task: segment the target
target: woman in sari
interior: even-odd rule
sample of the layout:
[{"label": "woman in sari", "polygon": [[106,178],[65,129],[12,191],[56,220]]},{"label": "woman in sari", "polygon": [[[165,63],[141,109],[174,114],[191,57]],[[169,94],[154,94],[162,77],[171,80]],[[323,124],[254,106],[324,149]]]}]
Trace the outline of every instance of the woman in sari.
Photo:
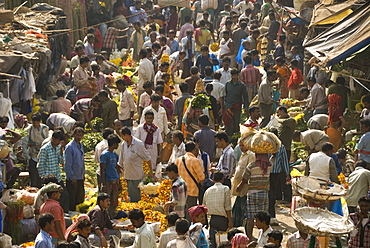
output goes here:
[{"label": "woman in sari", "polygon": [[274,68],[277,72],[279,75],[279,87],[280,97],[281,99],[288,98],[289,92],[287,85],[288,83],[289,78],[291,74],[291,72],[289,68],[285,63],[285,59],[282,57],[277,57],[276,60],[276,64],[274,67]]}]

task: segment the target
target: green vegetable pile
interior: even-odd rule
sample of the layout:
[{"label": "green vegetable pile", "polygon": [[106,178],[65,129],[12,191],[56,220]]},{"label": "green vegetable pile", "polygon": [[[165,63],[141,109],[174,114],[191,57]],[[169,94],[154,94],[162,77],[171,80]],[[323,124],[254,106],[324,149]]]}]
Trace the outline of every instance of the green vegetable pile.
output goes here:
[{"label": "green vegetable pile", "polygon": [[294,154],[295,158],[295,160],[305,160],[307,158],[308,154],[308,152],[305,147],[301,142],[297,142],[293,141],[292,144],[292,153]]},{"label": "green vegetable pile", "polygon": [[92,121],[91,119],[91,123],[94,129],[95,129],[99,132],[101,132],[103,128],[103,119],[98,117],[95,117]]},{"label": "green vegetable pile", "polygon": [[98,164],[94,162],[94,154],[92,151],[90,152],[85,153],[85,178],[87,182],[91,184],[92,187],[97,187],[97,181],[96,170],[98,166]]},{"label": "green vegetable pile", "polygon": [[101,141],[104,139],[100,133],[86,133],[81,141],[84,147],[85,154],[86,153],[95,150],[95,146]]},{"label": "green vegetable pile", "polygon": [[205,94],[198,94],[198,95],[194,97],[192,101],[191,106],[194,109],[201,109],[208,108],[211,102],[210,103],[210,98]]}]

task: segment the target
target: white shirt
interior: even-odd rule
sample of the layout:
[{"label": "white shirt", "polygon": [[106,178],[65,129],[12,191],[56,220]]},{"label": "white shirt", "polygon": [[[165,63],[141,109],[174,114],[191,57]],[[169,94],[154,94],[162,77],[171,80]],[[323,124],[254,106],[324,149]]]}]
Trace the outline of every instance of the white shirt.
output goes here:
[{"label": "white shirt", "polygon": [[162,132],[165,134],[169,133],[167,118],[166,112],[164,108],[160,106],[159,107],[158,111],[152,108],[152,105],[150,105],[143,110],[140,122],[140,124],[143,124],[145,121],[144,117],[146,112],[150,110],[154,113],[154,119],[153,123],[160,128],[161,132]]},{"label": "white shirt", "polygon": [[152,45],[155,43],[152,43],[150,39],[149,40],[143,43],[143,47],[142,48],[148,47],[152,48]]},{"label": "white shirt", "polygon": [[163,46],[162,46],[161,50],[164,46],[165,48],[165,49],[162,53],[162,55],[166,55],[170,56],[171,55],[171,51],[169,46],[167,45]]},{"label": "white shirt", "polygon": [[155,240],[155,237],[154,232],[150,226],[145,222],[141,227],[136,230],[136,235],[134,243],[132,247],[133,248],[157,248]]},{"label": "white shirt", "polygon": [[213,89],[211,93],[212,96],[215,97],[215,98],[218,102],[222,96],[223,98],[226,94],[225,90],[225,86],[218,80],[214,79],[212,83],[211,84],[213,85]]},{"label": "white shirt", "polygon": [[[139,139],[145,143],[145,142],[148,132],[147,133],[144,129],[144,124],[140,124],[137,128],[135,133],[134,136],[135,137]],[[159,127],[153,134],[153,145],[155,145],[163,143],[163,138],[162,140],[161,131]]]},{"label": "white shirt", "polygon": [[160,70],[155,74],[154,81],[154,86],[157,86],[157,82],[158,80],[162,80],[162,75],[165,73]]},{"label": "white shirt", "polygon": [[272,229],[270,225],[267,230],[264,233],[262,229],[259,230],[258,239],[257,248],[262,248],[267,244],[268,236],[266,236],[274,230]]},{"label": "white shirt", "polygon": [[225,72],[224,68],[222,68],[218,70],[215,72],[220,72],[222,75],[220,79],[220,84],[221,82],[224,86],[228,81],[231,81],[231,77],[230,68],[226,71]]},{"label": "white shirt", "polygon": [[143,84],[147,81],[152,81],[154,77],[154,67],[152,63],[146,58],[145,58],[140,61],[138,71],[138,90],[143,90]]},{"label": "white shirt", "polygon": [[185,143],[183,142],[179,145],[181,146],[177,146],[174,144],[172,151],[172,152],[171,156],[168,162],[168,164],[172,163],[176,163],[175,162],[177,158],[182,156],[185,155],[186,152],[185,147]]},{"label": "white shirt", "polygon": [[120,92],[120,96],[119,113],[119,120],[126,120],[131,118],[131,116],[130,112],[135,111],[136,107],[132,93],[128,90],[127,89],[123,92]]},{"label": "white shirt", "polygon": [[175,226],[171,226],[165,231],[161,234],[159,242],[158,248],[166,248],[168,243],[172,240],[173,240],[177,237],[177,233],[175,229]]},{"label": "white shirt", "polygon": [[238,10],[239,12],[239,14],[244,14],[246,9],[248,8],[252,10],[254,10],[254,5],[250,2],[248,0],[247,4],[244,0],[242,1],[241,1],[235,6],[234,10]]}]

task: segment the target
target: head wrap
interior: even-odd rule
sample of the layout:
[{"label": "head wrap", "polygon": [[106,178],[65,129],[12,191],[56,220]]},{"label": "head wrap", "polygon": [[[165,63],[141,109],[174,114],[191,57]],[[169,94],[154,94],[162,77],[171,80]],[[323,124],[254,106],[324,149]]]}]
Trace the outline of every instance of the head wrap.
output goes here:
[{"label": "head wrap", "polygon": [[198,206],[194,206],[188,209],[188,211],[193,222],[194,222],[194,217],[195,217],[201,214],[202,213],[203,213],[207,214],[208,210],[208,208],[206,206],[202,205],[196,205]]},{"label": "head wrap", "polygon": [[231,242],[232,244],[232,248],[243,248],[247,247],[249,240],[249,238],[243,233],[236,233]]},{"label": "head wrap", "polygon": [[62,186],[55,183],[50,183],[44,186],[40,189],[40,193],[41,195],[45,194],[49,192],[55,192],[59,191],[61,192],[63,191],[63,187]]},{"label": "head wrap", "polygon": [[272,165],[271,164],[268,157],[268,154],[264,153],[257,153],[255,154],[256,160],[255,162],[263,171],[262,175],[265,175],[267,172],[267,168]]},{"label": "head wrap", "polygon": [[65,234],[65,239],[68,240],[69,235],[72,234],[72,233],[77,231],[77,227],[79,220],[81,220],[85,219],[90,220],[89,216],[86,214],[82,214],[80,215],[79,215],[74,223],[73,223],[66,229]]}]

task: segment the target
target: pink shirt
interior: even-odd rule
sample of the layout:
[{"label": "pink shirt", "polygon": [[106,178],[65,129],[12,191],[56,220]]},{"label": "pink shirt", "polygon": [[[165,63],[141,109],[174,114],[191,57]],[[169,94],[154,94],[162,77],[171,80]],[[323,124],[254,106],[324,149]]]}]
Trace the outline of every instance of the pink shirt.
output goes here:
[{"label": "pink shirt", "polygon": [[70,100],[66,99],[63,97],[59,97],[58,99],[54,100],[51,104],[50,109],[50,113],[57,113],[64,112],[68,114],[69,116],[70,112],[70,108],[72,107]]},{"label": "pink shirt", "polygon": [[[61,228],[63,233],[64,234],[66,230],[65,226],[64,213],[64,212],[59,202],[51,199],[47,199],[45,203],[41,206],[40,210],[40,214],[45,213],[50,213],[54,216],[54,220],[56,221],[60,221]],[[52,232],[50,232],[50,235],[54,238],[59,238],[59,236],[57,235],[55,227],[54,227]]]}]

